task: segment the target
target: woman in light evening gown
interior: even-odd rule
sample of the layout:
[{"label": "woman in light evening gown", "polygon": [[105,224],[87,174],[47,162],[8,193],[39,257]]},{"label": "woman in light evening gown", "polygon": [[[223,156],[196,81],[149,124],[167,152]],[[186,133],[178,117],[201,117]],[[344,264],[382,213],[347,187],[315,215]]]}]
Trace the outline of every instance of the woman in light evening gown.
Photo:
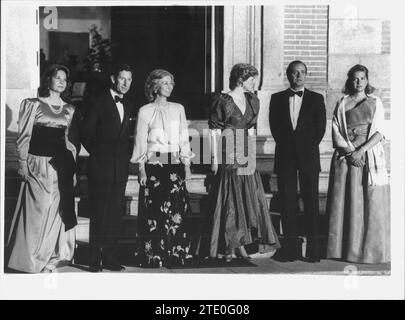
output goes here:
[{"label": "woman in light evening gown", "polygon": [[22,101],[19,113],[17,146],[19,161],[19,174],[23,180],[11,226],[8,242],[9,254],[8,267],[14,270],[30,273],[51,272],[57,268],[70,262],[73,257],[75,241],[74,227],[77,223],[74,208],[74,199],[73,194],[75,161],[80,143],[76,145],[70,141],[68,137],[79,137],[71,132],[75,107],[66,102],[69,79],[69,71],[66,67],[59,65],[52,65],[45,72],[41,80],[41,85],[38,91],[38,98],[26,99]]},{"label": "woman in light evening gown", "polygon": [[139,164],[139,180],[140,184],[138,217],[139,249],[137,256],[140,266],[145,267],[180,266],[191,262],[190,243],[189,235],[184,222],[186,216],[189,209],[186,181],[191,177],[190,165],[193,154],[190,148],[188,131],[184,107],[180,104],[168,101],[174,87],[174,76],[166,70],[156,69],[150,73],[145,83],[145,95],[150,102],[139,109],[135,137],[135,144],[131,162]]},{"label": "woman in light evening gown", "polygon": [[[255,145],[254,132],[256,125],[259,109],[259,100],[253,92],[256,78],[258,72],[256,68],[248,64],[237,64],[232,68],[230,76],[230,92],[221,94],[217,97],[212,105],[209,122],[209,128],[211,129],[212,171],[215,175],[215,180],[209,194],[210,209],[208,213],[206,232],[209,236],[200,242],[199,257],[209,256],[215,258],[223,255],[228,263],[237,255],[246,260],[251,259],[244,246],[255,242],[259,243],[259,252],[273,252],[280,247],[279,241],[273,226],[260,175],[255,167],[256,161]],[[219,145],[222,137],[222,149]]]},{"label": "woman in light evening gown", "polygon": [[383,143],[386,135],[384,128],[384,111],[381,100],[376,96],[372,94],[373,89],[369,84],[368,69],[361,65],[356,65],[349,70],[344,92],[346,95],[340,99],[334,112],[332,124],[332,134],[335,151],[332,161],[328,195],[329,231],[327,250],[327,258],[333,258],[360,263],[384,263],[390,261],[390,214],[388,177]]}]

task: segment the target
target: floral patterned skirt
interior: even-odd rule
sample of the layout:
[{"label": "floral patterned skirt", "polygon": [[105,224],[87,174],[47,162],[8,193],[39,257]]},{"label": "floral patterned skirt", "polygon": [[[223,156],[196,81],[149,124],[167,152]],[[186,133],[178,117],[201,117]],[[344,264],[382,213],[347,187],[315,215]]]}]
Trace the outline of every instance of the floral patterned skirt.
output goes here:
[{"label": "floral patterned skirt", "polygon": [[190,241],[186,230],[183,223],[188,210],[188,195],[186,187],[184,168],[184,164],[145,164],[147,179],[146,186],[140,188],[138,217],[139,251],[137,257],[141,267],[157,267],[183,265],[191,261],[192,256],[189,254],[190,246]]}]

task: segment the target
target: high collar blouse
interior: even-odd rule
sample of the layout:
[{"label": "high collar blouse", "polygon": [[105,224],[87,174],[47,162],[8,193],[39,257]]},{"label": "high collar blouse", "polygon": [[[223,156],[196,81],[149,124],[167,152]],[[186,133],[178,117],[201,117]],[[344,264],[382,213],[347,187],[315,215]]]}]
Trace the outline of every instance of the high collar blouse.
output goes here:
[{"label": "high collar blouse", "polygon": [[191,151],[190,147],[188,130],[184,107],[179,103],[168,102],[167,106],[158,106],[152,103],[145,105],[139,109],[137,123],[135,133],[135,142],[134,149],[131,160],[132,163],[143,163],[148,162],[154,152],[167,153],[179,153],[180,159],[186,165],[190,164],[190,160],[194,155]]}]

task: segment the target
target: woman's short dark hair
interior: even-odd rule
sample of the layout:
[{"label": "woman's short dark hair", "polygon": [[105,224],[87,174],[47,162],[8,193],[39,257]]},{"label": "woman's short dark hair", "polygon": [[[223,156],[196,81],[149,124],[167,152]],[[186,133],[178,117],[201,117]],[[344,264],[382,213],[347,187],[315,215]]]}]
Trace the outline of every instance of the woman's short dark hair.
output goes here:
[{"label": "woman's short dark hair", "polygon": [[61,70],[65,72],[66,76],[66,86],[65,90],[61,93],[61,98],[66,101],[66,100],[69,101],[71,83],[70,82],[70,73],[69,69],[65,66],[57,64],[53,64],[48,67],[44,72],[43,76],[41,78],[40,82],[40,86],[38,89],[38,97],[49,97],[50,95],[50,90],[51,78],[55,76],[56,76],[57,72]]},{"label": "woman's short dark hair", "polygon": [[[351,95],[355,93],[354,84],[353,82],[354,78],[356,72],[364,72],[367,80],[369,79],[369,77],[368,72],[369,74],[368,68],[363,65],[359,64],[357,64],[354,66],[348,71],[347,76],[348,77],[346,81],[345,85],[342,91],[345,94]],[[368,83],[365,89],[365,93],[368,94],[372,94],[370,93],[374,92],[375,88]]]},{"label": "woman's short dark hair", "polygon": [[238,86],[248,79],[248,78],[257,76],[258,74],[258,70],[253,66],[249,64],[241,63],[234,65],[230,73],[229,82],[229,86],[231,90]]},{"label": "woman's short dark hair", "polygon": [[174,76],[169,72],[163,69],[155,69],[150,73],[145,82],[144,92],[147,99],[150,102],[154,101],[156,97],[160,84],[159,85],[159,80],[165,77],[165,76],[169,76],[171,79],[174,86]]}]

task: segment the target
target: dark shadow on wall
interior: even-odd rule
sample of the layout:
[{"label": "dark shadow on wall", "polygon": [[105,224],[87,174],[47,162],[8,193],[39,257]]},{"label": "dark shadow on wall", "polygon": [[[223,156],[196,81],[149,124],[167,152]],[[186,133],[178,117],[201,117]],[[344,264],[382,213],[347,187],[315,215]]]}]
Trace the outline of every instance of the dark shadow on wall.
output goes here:
[{"label": "dark shadow on wall", "polygon": [[17,172],[17,167],[18,161],[16,145],[17,133],[9,130],[12,120],[12,111],[8,104],[6,104],[5,121],[5,126],[6,130],[5,135],[6,139],[5,160],[5,177],[16,176]]},{"label": "dark shadow on wall", "polygon": [[2,192],[4,199],[4,245],[5,243],[4,257],[5,265],[8,260],[9,253],[6,247],[10,227],[13,214],[17,201],[18,194],[20,186],[20,180],[17,176],[17,166],[18,162],[16,144],[17,133],[9,130],[12,121],[13,113],[9,105],[5,105],[5,144],[5,176],[1,178],[5,180],[5,188]]},{"label": "dark shadow on wall", "polygon": [[6,104],[6,114],[5,112],[6,120],[6,127],[5,125],[6,131],[6,136],[8,136],[12,134],[15,134],[8,130],[8,129],[11,123],[12,119],[12,111],[10,107],[9,107],[7,103]]}]

